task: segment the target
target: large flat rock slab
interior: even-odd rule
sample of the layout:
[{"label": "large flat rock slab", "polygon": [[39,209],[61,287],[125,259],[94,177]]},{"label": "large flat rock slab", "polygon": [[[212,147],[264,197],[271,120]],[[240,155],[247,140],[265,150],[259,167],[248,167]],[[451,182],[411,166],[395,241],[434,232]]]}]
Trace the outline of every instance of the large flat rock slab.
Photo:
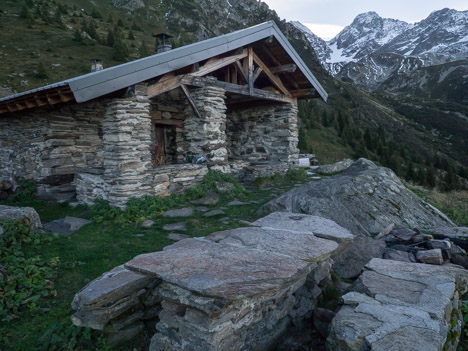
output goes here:
[{"label": "large flat rock slab", "polygon": [[274,212],[252,223],[253,226],[286,230],[314,234],[315,236],[339,242],[348,242],[353,240],[354,236],[349,230],[328,219],[316,216],[285,212]]},{"label": "large flat rock slab", "polygon": [[311,270],[310,263],[275,253],[244,248],[203,239],[186,239],[165,248],[164,251],[140,255],[128,262],[125,267],[131,270],[159,278],[166,282],[173,284],[200,295],[216,297],[228,300],[232,300],[255,296],[272,294],[292,284],[308,274]]},{"label": "large flat rock slab", "polygon": [[338,248],[338,244],[333,241],[319,238],[312,234],[308,233],[293,232],[284,230],[274,230],[262,228],[249,227],[247,228],[241,228],[213,233],[205,238],[219,243],[239,247],[265,251],[283,255],[311,262],[322,261],[326,259]]},{"label": "large flat rock slab", "polygon": [[365,267],[364,271],[355,283],[352,291],[343,296],[343,306],[332,322],[327,344],[328,349],[336,351],[368,350],[412,350],[438,351],[442,350],[450,331],[462,326],[457,322],[460,317],[460,296],[466,292],[468,285],[468,271],[455,266],[438,266],[373,258]]}]

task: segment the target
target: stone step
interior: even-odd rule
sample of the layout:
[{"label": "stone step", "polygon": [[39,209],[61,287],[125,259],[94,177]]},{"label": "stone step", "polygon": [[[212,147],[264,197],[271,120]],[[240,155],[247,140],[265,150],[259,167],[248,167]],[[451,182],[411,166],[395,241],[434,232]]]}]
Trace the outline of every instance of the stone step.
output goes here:
[{"label": "stone step", "polygon": [[343,305],[332,322],[329,336],[327,340],[327,349],[337,351],[348,351],[369,349],[382,351],[386,350],[428,351],[455,350],[461,331],[461,305],[460,298],[468,289],[468,271],[453,265],[441,266],[386,260],[374,258],[365,267],[363,272],[353,287],[353,291],[343,296]]}]

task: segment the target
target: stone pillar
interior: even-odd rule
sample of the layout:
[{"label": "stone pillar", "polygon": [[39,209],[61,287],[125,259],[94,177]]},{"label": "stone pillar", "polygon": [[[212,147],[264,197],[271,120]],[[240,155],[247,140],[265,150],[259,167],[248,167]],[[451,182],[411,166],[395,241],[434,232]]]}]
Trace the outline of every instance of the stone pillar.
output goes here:
[{"label": "stone pillar", "polygon": [[187,107],[185,111],[187,118],[184,123],[185,133],[185,148],[189,154],[200,157],[205,156],[209,159],[208,163],[209,169],[219,170],[225,172],[229,172],[228,161],[228,156],[226,138],[226,115],[225,92],[223,89],[211,87],[194,90],[191,94],[201,115],[201,118],[197,116],[191,106]]},{"label": "stone pillar", "polygon": [[124,208],[127,201],[132,197],[140,197],[153,194],[151,175],[152,164],[151,159],[151,127],[150,104],[146,96],[144,87],[138,85],[135,97],[114,99],[109,102],[103,123],[104,163],[104,179],[106,186],[107,200],[113,205]]}]

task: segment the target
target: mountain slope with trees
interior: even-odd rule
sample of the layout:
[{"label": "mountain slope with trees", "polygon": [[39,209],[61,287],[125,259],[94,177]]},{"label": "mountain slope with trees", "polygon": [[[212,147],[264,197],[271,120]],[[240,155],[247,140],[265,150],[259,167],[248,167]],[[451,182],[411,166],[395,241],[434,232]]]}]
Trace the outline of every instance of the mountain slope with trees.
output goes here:
[{"label": "mountain slope with trees", "polygon": [[[465,183],[459,176],[466,176],[466,169],[461,166],[468,163],[468,144],[465,138],[456,143],[447,143],[446,136],[434,136],[432,131],[413,118],[409,118],[399,106],[392,106],[393,100],[385,96],[372,96],[362,92],[351,85],[337,80],[329,75],[320,64],[309,41],[297,27],[280,19],[265,3],[252,0],[225,1],[205,0],[115,0],[111,2],[104,0],[59,0],[55,1],[35,0],[5,0],[0,3],[0,25],[3,33],[0,48],[0,80],[4,96],[89,72],[91,59],[101,58],[107,67],[156,53],[153,35],[159,32],[169,32],[175,36],[174,45],[180,46],[271,20],[275,21],[330,95],[328,104],[318,101],[300,102],[301,133],[300,146],[303,152],[315,152],[321,161],[326,162],[348,157],[366,156],[394,169],[400,175],[430,186],[438,181],[446,188],[459,187]],[[446,167],[435,162],[438,158],[450,165]],[[454,180],[448,186],[445,178]]]}]

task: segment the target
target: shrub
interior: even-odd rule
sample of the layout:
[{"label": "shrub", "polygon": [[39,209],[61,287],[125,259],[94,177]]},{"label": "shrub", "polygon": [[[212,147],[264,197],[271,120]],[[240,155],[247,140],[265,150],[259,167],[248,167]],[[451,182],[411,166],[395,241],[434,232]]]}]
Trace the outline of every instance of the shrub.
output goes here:
[{"label": "shrub", "polygon": [[19,185],[20,185],[17,190],[16,193],[11,195],[8,199],[8,203],[14,204],[18,204],[27,203],[33,200],[37,190],[37,186],[36,182],[32,181],[20,180]]},{"label": "shrub", "polygon": [[43,234],[38,234],[30,231],[28,227],[17,222],[8,222],[0,223],[6,232],[0,238],[0,261],[4,266],[0,267],[4,276],[0,281],[0,322],[6,322],[19,317],[19,314],[25,310],[34,311],[38,311],[42,310],[37,302],[42,298],[47,297],[56,296],[56,292],[53,281],[56,275],[55,268],[59,262],[57,257],[44,261],[40,255],[32,256],[27,255],[25,250],[31,247],[39,248],[42,242],[52,238]]}]

